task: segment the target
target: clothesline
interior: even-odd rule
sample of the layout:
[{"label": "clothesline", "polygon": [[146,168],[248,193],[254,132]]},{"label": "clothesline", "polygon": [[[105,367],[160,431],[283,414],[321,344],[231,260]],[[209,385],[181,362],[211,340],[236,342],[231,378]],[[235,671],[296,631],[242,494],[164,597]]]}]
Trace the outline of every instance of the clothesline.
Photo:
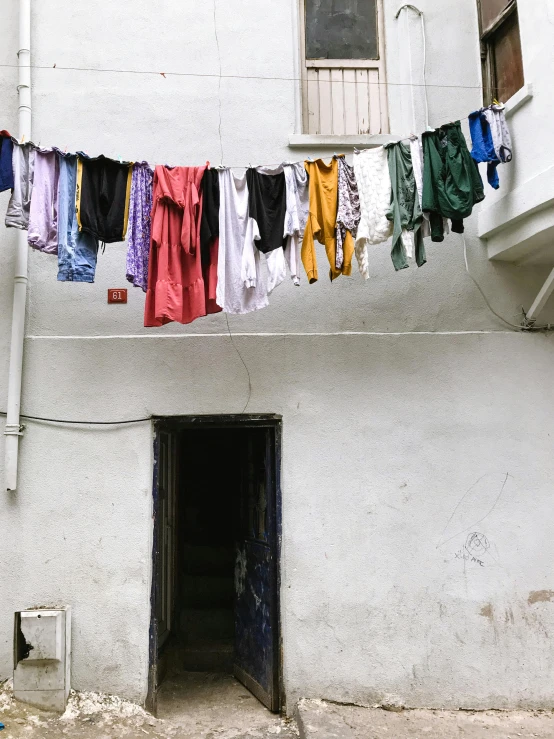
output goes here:
[{"label": "clothesline", "polygon": [[[225,163],[215,164],[210,161],[210,165],[214,168],[220,167],[232,169],[247,169],[253,166],[268,168],[272,168],[280,166],[284,162],[283,161],[267,164],[259,164],[253,165],[252,163],[244,164],[229,164]],[[440,121],[435,128],[438,128],[447,123],[451,123],[463,117],[463,116],[451,116]],[[359,145],[353,144],[347,144],[342,143],[336,145],[339,149],[355,151]],[[407,141],[416,134],[410,134],[412,135],[401,138],[400,137],[392,139],[390,143],[396,143],[400,141]],[[129,157],[123,158],[119,156],[109,157],[120,161],[140,161]],[[288,164],[304,162],[306,157],[296,160],[287,160]],[[42,146],[42,139],[34,146],[41,148],[47,148]],[[14,142],[19,143],[23,143],[22,141],[12,137]],[[67,153],[67,146],[62,149],[63,153]],[[179,166],[177,165],[166,165],[169,166]],[[82,150],[88,154],[87,150]]]},{"label": "clothesline", "polygon": [[[199,78],[232,79],[302,82],[308,84],[319,83],[319,80],[312,80],[300,77],[292,77],[206,73],[183,72],[169,71],[137,70],[113,68],[91,68],[51,65],[41,65],[31,64],[26,66],[31,69],[87,72],[96,73],[114,73],[156,76],[166,77],[171,76]],[[398,87],[415,87],[449,89],[482,90],[482,85],[451,85],[427,83],[398,82],[382,81],[374,82],[368,81],[363,83],[371,86]],[[19,65],[11,64],[0,64],[0,68],[9,68],[20,69]],[[355,80],[339,80],[341,84],[360,84]],[[331,80],[330,83],[338,84],[339,82]]]},{"label": "clothesline", "polygon": [[210,313],[244,314],[268,306],[271,292],[289,275],[295,285],[319,279],[317,241],[324,246],[331,280],[351,275],[354,256],[363,279],[370,278],[370,247],[392,239],[391,258],[395,271],[426,264],[424,237],[443,242],[445,232],[464,233],[463,221],[486,195],[476,161],[488,162],[490,185],[497,187],[496,166],[511,159],[511,143],[501,104],[471,113],[472,153],[468,149],[459,121],[381,146],[354,151],[354,165],[350,165],[342,154],[334,154],[329,164],[320,159],[245,167],[246,171],[236,176],[228,166],[156,166],[154,172],[145,160],[132,162],[38,147],[32,142],[18,142],[5,131],[0,132],[0,190],[12,189],[5,225],[28,231],[29,246],[58,258],[58,281],[94,282],[99,244],[127,241],[126,278],[146,293],[144,326],[157,327],[174,320],[185,324]]}]

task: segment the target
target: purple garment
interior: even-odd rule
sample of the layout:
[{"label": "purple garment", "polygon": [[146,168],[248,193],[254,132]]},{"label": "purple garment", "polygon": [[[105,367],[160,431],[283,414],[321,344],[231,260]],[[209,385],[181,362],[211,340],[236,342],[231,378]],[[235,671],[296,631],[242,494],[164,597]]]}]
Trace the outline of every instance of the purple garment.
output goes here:
[{"label": "purple garment", "polygon": [[127,280],[137,287],[141,287],[145,293],[147,290],[151,224],[152,199],[153,183],[153,171],[146,162],[136,162],[133,166],[129,210],[128,233],[129,233],[126,264],[126,274]]},{"label": "purple garment", "polygon": [[57,212],[59,167],[58,154],[50,149],[40,149],[36,148],[35,155],[33,185],[30,207],[28,234],[28,245],[46,253],[53,254],[58,254],[58,216]]}]

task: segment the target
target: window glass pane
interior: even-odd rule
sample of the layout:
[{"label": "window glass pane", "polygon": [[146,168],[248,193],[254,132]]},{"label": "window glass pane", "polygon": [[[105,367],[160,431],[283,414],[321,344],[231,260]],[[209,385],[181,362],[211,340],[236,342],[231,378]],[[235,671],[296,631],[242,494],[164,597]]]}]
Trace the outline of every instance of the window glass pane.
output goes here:
[{"label": "window glass pane", "polygon": [[496,19],[506,7],[510,4],[511,0],[480,0],[481,17],[482,31],[485,31]]},{"label": "window glass pane", "polygon": [[376,0],[305,0],[306,16],[306,59],[378,59],[377,13]]},{"label": "window glass pane", "polygon": [[518,19],[517,14],[513,14],[494,35],[490,42],[493,57],[495,84],[494,97],[503,102],[507,100],[516,92],[523,87],[524,81],[521,46]]}]

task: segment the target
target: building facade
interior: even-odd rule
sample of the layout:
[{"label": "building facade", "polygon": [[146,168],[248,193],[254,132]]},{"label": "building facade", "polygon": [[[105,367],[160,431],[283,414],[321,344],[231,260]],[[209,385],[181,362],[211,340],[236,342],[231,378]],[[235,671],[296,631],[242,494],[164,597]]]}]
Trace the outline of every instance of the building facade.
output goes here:
[{"label": "building facade", "polygon": [[[369,282],[357,275],[297,287],[286,281],[271,296],[269,309],[241,316],[211,315],[188,326],[143,329],[143,292],[130,287],[127,305],[108,305],[106,290],[125,286],[125,243],[109,245],[99,257],[95,284],[57,283],[57,260],[31,250],[21,412],[33,416],[84,421],[254,415],[276,417],[281,423],[279,597],[282,690],[287,711],[303,696],[363,704],[400,703],[409,706],[480,708],[542,707],[554,704],[554,652],[549,636],[554,627],[552,398],[553,339],[549,333],[518,332],[497,319],[466,272],[461,236],[452,233],[442,244],[427,244],[428,264],[394,273],[387,244],[371,249]],[[421,132],[428,120],[432,127],[468,116],[483,100],[479,22],[475,0],[418,0],[426,22],[425,71],[420,16],[383,0],[375,27],[380,59],[307,64],[304,6],[295,0],[232,0],[93,3],[46,0],[32,4],[33,140],[38,144],[159,163],[245,166],[324,156]],[[12,671],[13,612],[32,605],[69,603],[73,611],[72,686],[145,700],[149,689],[153,535],[154,425],[150,422],[107,427],[27,422],[20,448],[18,490],[0,497],[1,542],[0,677]],[[525,86],[508,103],[515,161],[500,168],[501,186],[465,224],[469,268],[496,312],[518,327],[553,267],[554,159],[544,141],[551,106],[552,0],[518,0]],[[17,129],[17,2],[6,0],[0,32],[0,85],[5,129]],[[16,234],[0,230],[0,411],[6,408]],[[546,304],[537,323],[554,320],[554,306]],[[5,211],[9,193],[1,194],[0,207]],[[214,464],[223,463],[214,445]]]}]

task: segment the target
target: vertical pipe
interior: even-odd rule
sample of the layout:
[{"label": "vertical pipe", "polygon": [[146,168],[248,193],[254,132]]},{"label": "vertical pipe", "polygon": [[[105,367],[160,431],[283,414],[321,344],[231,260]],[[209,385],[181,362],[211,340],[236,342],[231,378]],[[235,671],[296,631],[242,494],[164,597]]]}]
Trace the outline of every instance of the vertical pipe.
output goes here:
[{"label": "vertical pipe", "polygon": [[[8,387],[5,452],[6,491],[14,491],[17,487],[19,439],[21,433],[20,424],[20,410],[25,323],[28,271],[28,254],[27,231],[18,231],[15,269]],[[19,0],[19,49],[18,53],[19,75],[18,93],[19,97],[19,139],[31,140],[31,0]]]}]

